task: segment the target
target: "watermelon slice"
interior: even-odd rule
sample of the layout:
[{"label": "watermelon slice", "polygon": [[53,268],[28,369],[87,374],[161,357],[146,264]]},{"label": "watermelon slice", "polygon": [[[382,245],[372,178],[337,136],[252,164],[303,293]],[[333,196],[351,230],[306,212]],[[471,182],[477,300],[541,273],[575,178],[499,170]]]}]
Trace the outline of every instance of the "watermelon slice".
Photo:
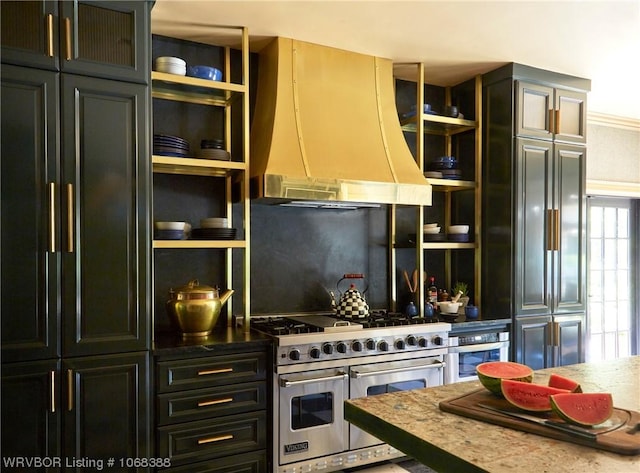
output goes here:
[{"label": "watermelon slice", "polygon": [[579,383],[569,378],[564,377],[560,375],[552,373],[549,379],[548,386],[556,388],[566,389],[572,392],[578,393],[582,393],[581,387]]},{"label": "watermelon slice", "polygon": [[533,370],[525,365],[513,362],[503,361],[481,363],[475,368],[479,379],[485,388],[497,395],[502,395],[501,384],[501,379],[511,379],[530,383],[533,378]]},{"label": "watermelon slice", "polygon": [[603,423],[613,415],[613,406],[612,395],[609,393],[566,393],[551,395],[550,400],[551,406],[554,412],[568,422],[585,427],[591,427]]},{"label": "watermelon slice", "polygon": [[552,407],[550,401],[550,396],[562,393],[569,393],[569,391],[564,389],[550,387],[542,384],[536,384],[514,380],[502,379],[501,386],[503,395],[508,402],[517,407],[524,410],[539,412],[551,411]]}]

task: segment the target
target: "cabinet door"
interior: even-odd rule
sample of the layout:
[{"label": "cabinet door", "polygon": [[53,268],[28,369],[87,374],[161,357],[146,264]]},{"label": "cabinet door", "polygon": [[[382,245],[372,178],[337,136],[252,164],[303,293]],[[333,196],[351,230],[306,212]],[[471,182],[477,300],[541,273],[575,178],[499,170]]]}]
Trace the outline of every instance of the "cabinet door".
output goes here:
[{"label": "cabinet door", "polygon": [[[121,458],[151,458],[150,444],[149,391],[149,358],[146,352],[141,353],[70,359],[64,361],[63,370],[66,384],[65,395],[65,457],[73,458],[107,459],[113,457],[117,462]],[[127,468],[116,463],[117,471],[135,471],[135,468]],[[84,471],[81,467],[76,471]]]},{"label": "cabinet door", "polygon": [[77,0],[61,2],[60,28],[60,45],[61,67],[64,72],[72,72],[101,77],[122,79],[145,83],[149,82],[150,3],[145,1],[89,1]]},{"label": "cabinet door", "polygon": [[[48,361],[4,364],[2,368],[2,381],[1,385],[2,399],[2,445],[3,467],[8,466],[6,461],[15,461],[17,457],[26,457],[33,460],[48,457],[60,457],[60,415],[61,410],[58,405],[59,387],[59,363],[56,359]],[[44,471],[59,471],[59,468],[48,468]]]},{"label": "cabinet door", "polygon": [[149,347],[149,299],[150,243],[148,215],[149,211],[148,106],[147,86],[62,74],[63,132],[63,235],[62,239],[64,278],[63,297],[64,355],[83,355],[143,350]]},{"label": "cabinet door", "polygon": [[58,2],[51,0],[27,1],[8,1],[2,0],[0,4],[0,16],[1,20],[0,35],[1,52],[2,62],[20,65],[26,65],[55,70],[59,69],[58,47]]},{"label": "cabinet door", "polygon": [[515,129],[517,136],[551,140],[553,139],[552,128],[553,123],[554,91],[552,87],[529,83],[522,81],[517,81],[516,84],[517,97],[516,102],[516,125]]},{"label": "cabinet door", "polygon": [[551,346],[552,340],[550,327],[551,317],[548,316],[534,317],[516,317],[514,328],[515,332],[514,357],[516,362],[525,364],[535,370],[549,367],[553,364]]},{"label": "cabinet door", "polygon": [[58,154],[59,132],[57,124],[59,102],[57,73],[4,65],[2,69],[1,102],[1,180],[2,192],[1,215],[1,272],[2,362],[51,358],[59,355],[58,314],[59,310],[58,283],[59,276],[58,229],[55,220],[57,211]]},{"label": "cabinet door", "polygon": [[554,316],[553,326],[554,328],[554,366],[560,366],[581,363],[585,361],[584,334],[585,315],[583,313],[567,315]]},{"label": "cabinet door", "polygon": [[551,275],[552,255],[549,244],[550,221],[548,211],[552,209],[553,188],[551,178],[553,160],[552,143],[540,140],[516,139],[517,180],[515,206],[516,211],[515,254],[515,295],[514,302],[516,315],[539,315],[551,313]]},{"label": "cabinet door", "polygon": [[586,120],[587,110],[586,106],[587,94],[583,92],[579,92],[561,89],[556,89],[555,98],[556,121],[555,130],[555,140],[584,144],[586,141]]},{"label": "cabinet door", "polygon": [[557,210],[556,219],[560,226],[556,232],[557,248],[554,252],[554,313],[560,313],[586,311],[585,291],[586,283],[586,217],[585,178],[586,151],[585,147],[560,144],[555,144],[555,171],[556,201],[555,206]]}]

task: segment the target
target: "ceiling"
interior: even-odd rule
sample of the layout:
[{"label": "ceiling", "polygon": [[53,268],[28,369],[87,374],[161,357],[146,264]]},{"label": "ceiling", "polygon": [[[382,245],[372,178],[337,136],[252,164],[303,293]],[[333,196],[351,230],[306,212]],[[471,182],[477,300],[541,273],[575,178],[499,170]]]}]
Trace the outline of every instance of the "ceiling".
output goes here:
[{"label": "ceiling", "polygon": [[592,89],[589,98],[589,112],[640,120],[640,0],[566,0],[438,1],[434,0],[390,1],[352,0],[348,1],[216,0],[156,0],[152,15],[152,32],[157,34],[213,44],[217,44],[211,25],[246,26],[249,30],[251,50],[258,51],[272,37],[281,36],[391,59],[396,62],[421,62],[425,64],[425,81],[442,86],[455,84],[508,62],[514,62],[591,79]]}]

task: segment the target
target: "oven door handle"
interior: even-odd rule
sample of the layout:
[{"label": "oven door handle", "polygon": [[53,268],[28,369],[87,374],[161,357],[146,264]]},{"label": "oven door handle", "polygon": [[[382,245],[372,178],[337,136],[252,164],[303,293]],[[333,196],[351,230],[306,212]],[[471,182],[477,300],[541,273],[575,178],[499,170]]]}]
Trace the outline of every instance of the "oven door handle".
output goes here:
[{"label": "oven door handle", "polygon": [[448,352],[451,353],[468,353],[480,351],[495,350],[493,349],[508,348],[510,343],[507,341],[502,341],[500,342],[496,342],[479,344],[462,346],[457,346],[449,347]]},{"label": "oven door handle", "polygon": [[356,369],[351,368],[351,374],[353,378],[360,378],[368,376],[373,376],[381,374],[389,374],[399,372],[409,371],[413,371],[421,369],[441,369],[445,367],[447,363],[437,361],[427,365],[408,366],[406,367],[379,370],[367,372],[361,372]]},{"label": "oven door handle", "polygon": [[309,378],[295,381],[291,381],[285,378],[280,378],[280,386],[285,388],[313,383],[344,379],[348,376],[347,373],[340,371],[337,375],[315,378]]}]

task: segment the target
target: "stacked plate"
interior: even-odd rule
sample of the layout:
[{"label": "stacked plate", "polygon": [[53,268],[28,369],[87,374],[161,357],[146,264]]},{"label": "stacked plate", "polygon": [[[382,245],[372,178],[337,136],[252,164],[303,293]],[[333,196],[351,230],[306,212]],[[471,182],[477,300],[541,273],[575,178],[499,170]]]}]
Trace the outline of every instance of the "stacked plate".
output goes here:
[{"label": "stacked plate", "polygon": [[158,134],[154,134],[153,147],[153,154],[162,156],[185,157],[189,155],[189,143],[182,138],[175,136]]},{"label": "stacked plate", "polygon": [[162,57],[158,57],[155,62],[155,71],[185,76],[187,70],[186,63],[183,59],[176,57],[171,57],[166,56]]},{"label": "stacked plate", "polygon": [[231,159],[230,153],[224,149],[224,141],[217,139],[202,139],[201,142],[201,148],[196,154],[197,157],[206,159],[223,160],[227,161]]},{"label": "stacked plate", "polygon": [[201,228],[205,229],[216,228],[227,228],[228,224],[228,219],[221,217],[211,217],[209,218],[205,218],[200,220],[200,224]]},{"label": "stacked plate", "polygon": [[236,228],[197,228],[192,230],[191,235],[191,239],[206,240],[231,240],[235,239],[236,235]]},{"label": "stacked plate", "polygon": [[186,228],[188,224],[186,222],[172,221],[157,221],[154,225],[155,228],[154,233],[154,238],[160,240],[180,240],[186,237]]}]

